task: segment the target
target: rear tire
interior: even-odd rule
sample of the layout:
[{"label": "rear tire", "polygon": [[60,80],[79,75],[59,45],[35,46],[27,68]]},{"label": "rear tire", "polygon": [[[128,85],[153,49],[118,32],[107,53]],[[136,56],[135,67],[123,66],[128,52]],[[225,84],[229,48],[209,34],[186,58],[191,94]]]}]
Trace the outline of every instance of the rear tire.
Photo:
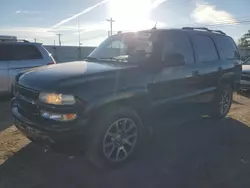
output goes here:
[{"label": "rear tire", "polygon": [[210,117],[217,119],[220,119],[225,117],[228,113],[230,109],[232,102],[233,95],[233,91],[231,85],[229,84],[222,84],[218,89],[218,90],[212,102],[210,110],[211,110],[210,115]]},{"label": "rear tire", "polygon": [[93,125],[94,127],[90,136],[89,143],[87,147],[86,155],[88,159],[98,167],[103,168],[113,166],[117,166],[127,161],[137,153],[138,153],[143,142],[144,138],[144,129],[141,120],[137,114],[134,110],[126,107],[120,106],[112,106],[101,111],[95,118]]}]

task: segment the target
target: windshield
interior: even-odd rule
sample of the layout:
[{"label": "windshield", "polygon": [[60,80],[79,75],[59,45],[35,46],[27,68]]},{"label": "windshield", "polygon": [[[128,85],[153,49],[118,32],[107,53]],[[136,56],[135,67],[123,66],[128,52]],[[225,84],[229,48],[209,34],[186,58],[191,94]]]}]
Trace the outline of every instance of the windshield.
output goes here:
[{"label": "windshield", "polygon": [[120,61],[124,62],[140,60],[148,58],[151,55],[152,51],[152,42],[150,38],[150,34],[146,33],[128,33],[126,34],[115,35],[113,36],[108,38],[97,47],[88,57],[89,58],[110,60],[111,61]]}]

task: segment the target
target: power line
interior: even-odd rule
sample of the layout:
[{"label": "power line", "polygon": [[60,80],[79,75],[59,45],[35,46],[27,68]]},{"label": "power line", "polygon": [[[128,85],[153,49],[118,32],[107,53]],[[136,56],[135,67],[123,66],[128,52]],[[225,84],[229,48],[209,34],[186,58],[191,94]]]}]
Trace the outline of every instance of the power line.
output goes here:
[{"label": "power line", "polygon": [[82,40],[82,41],[86,41],[93,40],[97,38],[106,37],[106,34],[104,34],[90,38]]},{"label": "power line", "polygon": [[248,20],[237,21],[229,22],[220,22],[212,24],[194,24],[197,25],[203,26],[207,27],[209,27],[220,26],[218,27],[225,26],[240,25],[246,25],[250,23],[250,19]]}]

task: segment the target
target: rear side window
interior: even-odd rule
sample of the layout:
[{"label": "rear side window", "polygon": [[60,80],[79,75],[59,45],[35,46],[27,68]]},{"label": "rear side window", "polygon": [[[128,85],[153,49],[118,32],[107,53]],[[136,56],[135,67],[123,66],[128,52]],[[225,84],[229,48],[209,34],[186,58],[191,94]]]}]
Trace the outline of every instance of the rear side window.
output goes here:
[{"label": "rear side window", "polygon": [[27,44],[0,44],[0,60],[16,61],[21,60],[29,60],[42,59],[42,55],[38,49],[35,46]]},{"label": "rear side window", "polygon": [[189,37],[186,34],[182,33],[168,33],[165,38],[163,48],[163,58],[164,58],[166,54],[177,53],[178,53],[184,56],[185,57],[185,61],[187,64],[191,64],[194,63],[194,57],[192,45],[191,45]]},{"label": "rear side window", "polygon": [[203,35],[193,35],[192,39],[195,46],[195,50],[198,62],[211,62],[217,60],[218,60],[218,54],[213,41],[209,36]]},{"label": "rear side window", "polygon": [[237,47],[234,42],[230,37],[222,36],[215,36],[216,43],[217,43],[220,49],[223,54],[224,58],[228,60],[240,59],[240,57]]}]

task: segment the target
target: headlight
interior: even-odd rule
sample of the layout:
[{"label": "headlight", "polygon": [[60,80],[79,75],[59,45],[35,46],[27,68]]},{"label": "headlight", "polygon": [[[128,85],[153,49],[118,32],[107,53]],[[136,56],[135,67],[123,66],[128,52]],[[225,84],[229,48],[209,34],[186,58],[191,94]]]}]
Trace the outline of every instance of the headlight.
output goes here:
[{"label": "headlight", "polygon": [[61,105],[72,105],[76,103],[75,97],[71,95],[58,94],[54,93],[40,93],[39,96],[39,100],[43,102],[48,104]]}]

